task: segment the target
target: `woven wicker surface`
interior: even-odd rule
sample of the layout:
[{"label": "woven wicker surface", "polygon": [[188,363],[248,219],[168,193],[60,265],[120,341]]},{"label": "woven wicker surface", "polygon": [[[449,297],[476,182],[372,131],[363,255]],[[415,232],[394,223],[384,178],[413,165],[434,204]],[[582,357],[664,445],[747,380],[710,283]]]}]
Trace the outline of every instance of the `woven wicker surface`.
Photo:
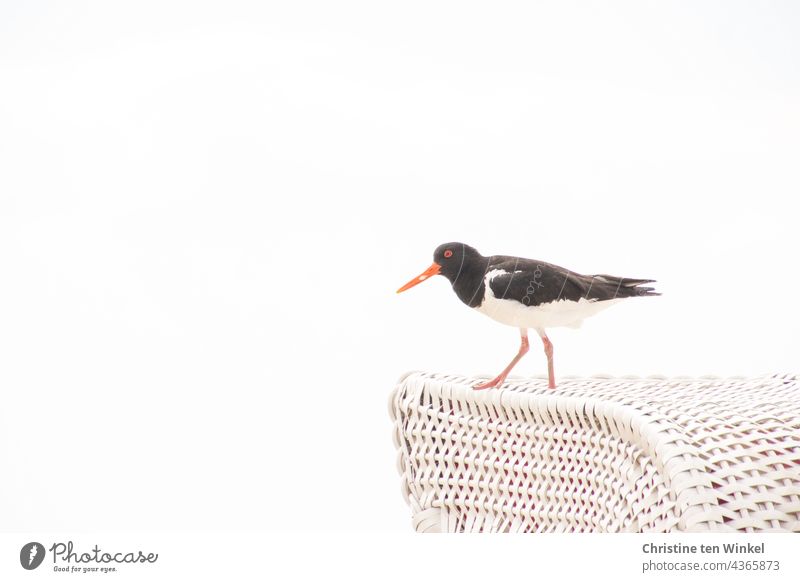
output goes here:
[{"label": "woven wicker surface", "polygon": [[390,404],[404,495],[412,509],[416,531],[552,532],[787,531],[800,532],[800,379],[793,374],[746,378],[615,378],[609,377],[561,378],[557,390],[548,390],[544,379],[510,378],[502,390],[475,391],[470,387],[480,379],[416,372],[405,375],[392,393]]}]

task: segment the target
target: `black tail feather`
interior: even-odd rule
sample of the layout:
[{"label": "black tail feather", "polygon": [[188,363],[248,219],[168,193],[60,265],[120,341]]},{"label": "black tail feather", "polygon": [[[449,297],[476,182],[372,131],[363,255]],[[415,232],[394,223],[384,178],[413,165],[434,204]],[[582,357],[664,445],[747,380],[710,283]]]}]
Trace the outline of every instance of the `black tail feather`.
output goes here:
[{"label": "black tail feather", "polygon": [[616,288],[615,296],[621,296],[625,297],[636,296],[658,296],[662,293],[655,291],[654,287],[644,287],[640,286],[650,283],[655,283],[656,280],[627,278],[601,274],[592,276],[594,280],[600,281]]}]

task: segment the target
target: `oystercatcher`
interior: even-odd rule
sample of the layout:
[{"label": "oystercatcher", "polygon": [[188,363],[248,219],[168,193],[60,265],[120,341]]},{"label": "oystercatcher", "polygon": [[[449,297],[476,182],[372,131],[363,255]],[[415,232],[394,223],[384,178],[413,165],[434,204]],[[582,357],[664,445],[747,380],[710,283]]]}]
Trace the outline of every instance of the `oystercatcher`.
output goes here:
[{"label": "oystercatcher", "polygon": [[449,280],[458,298],[468,306],[501,323],[519,328],[521,336],[521,345],[517,354],[506,368],[494,379],[475,385],[475,390],[501,386],[512,369],[529,349],[527,330],[532,328],[541,336],[548,364],[548,387],[555,388],[553,357],[553,345],[546,333],[546,329],[552,327],[579,327],[584,319],[626,298],[661,295],[651,287],[642,286],[655,280],[626,278],[607,275],[582,275],[559,266],[536,260],[500,255],[485,257],[474,248],[463,243],[453,242],[440,245],[434,252],[434,262],[428,269],[398,289],[398,294],[436,275],[443,275]]}]

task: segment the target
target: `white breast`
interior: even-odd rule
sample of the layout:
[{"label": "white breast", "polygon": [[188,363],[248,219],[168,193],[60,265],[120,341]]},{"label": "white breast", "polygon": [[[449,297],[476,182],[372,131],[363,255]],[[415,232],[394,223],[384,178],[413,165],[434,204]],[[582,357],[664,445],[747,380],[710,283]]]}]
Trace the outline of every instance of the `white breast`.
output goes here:
[{"label": "white breast", "polygon": [[584,319],[593,315],[622,300],[621,298],[603,301],[589,300],[582,298],[578,301],[571,301],[563,299],[536,306],[527,306],[515,300],[501,299],[494,296],[489,283],[494,277],[507,273],[501,270],[492,270],[484,277],[485,289],[484,301],[476,310],[503,324],[520,328],[543,329],[553,327],[579,327]]}]

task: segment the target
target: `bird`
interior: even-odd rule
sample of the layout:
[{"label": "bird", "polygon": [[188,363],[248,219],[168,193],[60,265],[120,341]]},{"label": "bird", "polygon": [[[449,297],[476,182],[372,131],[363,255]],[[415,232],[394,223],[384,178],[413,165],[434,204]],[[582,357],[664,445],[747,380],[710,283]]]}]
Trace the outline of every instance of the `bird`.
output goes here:
[{"label": "bird", "polygon": [[438,246],[434,252],[432,265],[397,290],[401,293],[437,275],[447,278],[457,296],[464,304],[496,321],[519,329],[521,342],[518,352],[505,369],[493,379],[473,385],[473,389],[480,390],[502,386],[511,370],[529,350],[528,329],[535,329],[542,341],[548,369],[548,388],[556,389],[553,358],[553,345],[546,332],[547,328],[558,327],[579,328],[585,319],[613,305],[631,297],[660,295],[653,287],[645,286],[656,280],[629,278],[602,274],[596,275],[583,275],[557,265],[538,260],[503,255],[483,256],[478,250],[464,243],[450,242]]}]

